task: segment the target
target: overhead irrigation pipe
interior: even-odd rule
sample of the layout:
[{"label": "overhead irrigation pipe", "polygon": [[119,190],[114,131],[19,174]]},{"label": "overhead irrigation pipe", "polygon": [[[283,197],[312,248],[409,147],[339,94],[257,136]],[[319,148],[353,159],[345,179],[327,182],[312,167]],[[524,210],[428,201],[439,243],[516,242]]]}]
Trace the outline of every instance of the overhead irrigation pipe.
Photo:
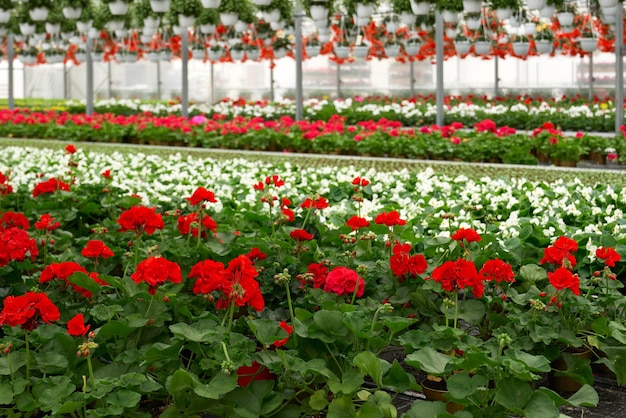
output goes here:
[{"label": "overhead irrigation pipe", "polygon": [[296,69],[296,117],[296,121],[302,120],[303,116],[303,72],[302,68],[303,54],[302,24],[303,14],[302,5],[300,0],[295,0],[295,25]]}]

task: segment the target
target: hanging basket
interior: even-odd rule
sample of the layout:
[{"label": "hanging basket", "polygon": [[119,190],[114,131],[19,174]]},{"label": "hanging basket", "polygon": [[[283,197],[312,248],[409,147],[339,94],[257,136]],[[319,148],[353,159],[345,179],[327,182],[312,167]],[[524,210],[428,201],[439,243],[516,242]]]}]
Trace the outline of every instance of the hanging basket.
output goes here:
[{"label": "hanging basket", "polygon": [[156,17],[147,17],[143,19],[144,30],[146,28],[156,29],[155,30],[159,27],[160,23],[160,18]]},{"label": "hanging basket", "polygon": [[350,47],[348,46],[334,46],[334,51],[337,58],[344,59],[348,58],[350,51]]},{"label": "hanging basket", "polygon": [[199,27],[201,32],[206,35],[210,35],[214,33],[216,29],[216,25],[212,24],[204,24]]},{"label": "hanging basket", "polygon": [[535,23],[529,22],[531,23],[528,23],[524,24],[524,31],[526,35],[532,35],[532,36],[536,35],[537,31],[537,27]]},{"label": "hanging basket", "polygon": [[170,10],[170,6],[171,0],[150,0],[150,6],[153,12],[158,13],[165,13],[169,11]]},{"label": "hanging basket", "polygon": [[542,54],[551,53],[552,51],[552,41],[548,40],[536,40],[535,43],[535,47],[536,51],[538,54]]},{"label": "hanging basket", "polygon": [[570,12],[559,12],[561,13],[557,13],[557,18],[561,26],[572,26],[574,18],[574,14]]},{"label": "hanging basket", "polygon": [[35,33],[36,26],[34,24],[24,23],[19,23],[20,33],[25,36],[27,36],[31,35]]},{"label": "hanging basket", "polygon": [[431,4],[430,2],[414,0],[410,0],[412,12],[416,15],[428,15],[430,12]]},{"label": "hanging basket", "polygon": [[29,9],[29,14],[32,20],[35,21],[44,21],[47,19],[49,12],[48,8],[44,7],[36,7],[30,10]]},{"label": "hanging basket", "polygon": [[457,22],[459,14],[458,12],[454,11],[446,10],[442,10],[441,13],[442,18],[444,22],[449,23],[453,23]]},{"label": "hanging basket", "polygon": [[283,58],[286,56],[287,50],[286,48],[278,48],[274,50],[274,57],[277,59]]},{"label": "hanging basket", "polygon": [[118,16],[127,14],[129,7],[129,3],[119,0],[118,0],[108,4],[109,10],[112,15],[118,15]]},{"label": "hanging basket", "polygon": [[488,55],[490,52],[491,46],[491,42],[487,41],[476,41],[474,44],[474,50],[477,55]]},{"label": "hanging basket", "polygon": [[186,28],[194,26],[196,20],[196,16],[188,16],[180,14],[176,17],[178,17],[178,22],[181,27]]},{"label": "hanging basket", "polygon": [[115,31],[124,29],[124,24],[125,24],[123,20],[113,20],[108,22],[107,22],[105,26],[110,31]]},{"label": "hanging basket", "polygon": [[580,49],[586,52],[592,52],[596,50],[597,48],[598,42],[598,38],[590,37],[584,37],[579,39]]},{"label": "hanging basket", "polygon": [[400,15],[400,22],[408,26],[412,26],[415,24],[417,16],[407,12],[402,12]]},{"label": "hanging basket", "polygon": [[598,0],[599,6],[603,8],[609,7],[613,7],[617,5],[619,1],[620,0]]},{"label": "hanging basket", "polygon": [[65,18],[68,19],[76,19],[80,18],[82,12],[82,8],[78,7],[62,7],[62,12]]},{"label": "hanging basket", "polygon": [[352,53],[355,59],[365,59],[367,56],[369,52],[369,47],[365,45],[359,45],[353,47]]},{"label": "hanging basket", "polygon": [[529,9],[540,9],[546,6],[546,0],[526,0],[527,5]]},{"label": "hanging basket", "polygon": [[480,26],[481,21],[480,18],[466,18],[466,25],[469,30],[473,31],[477,30]]},{"label": "hanging basket", "polygon": [[104,53],[98,52],[93,52],[92,55],[92,61],[95,62],[102,62],[104,59]]},{"label": "hanging basket", "polygon": [[271,0],[252,0],[253,3],[257,6],[267,6],[271,4]]},{"label": "hanging basket", "polygon": [[0,23],[8,23],[8,22],[10,19],[11,15],[11,11],[10,9],[8,10],[0,9]]},{"label": "hanging basket", "polygon": [[356,15],[361,18],[371,18],[374,12],[374,6],[371,4],[356,3]]},{"label": "hanging basket", "polygon": [[321,48],[321,46],[317,45],[315,46],[307,46],[305,47],[306,55],[311,58],[318,56],[320,52]]},{"label": "hanging basket", "polygon": [[160,54],[157,52],[150,52],[146,54],[147,57],[150,62],[156,62],[160,61]]},{"label": "hanging basket", "polygon": [[221,4],[221,0],[201,0],[201,2],[204,8],[209,9],[215,9],[219,8]]},{"label": "hanging basket", "polygon": [[496,11],[496,15],[498,19],[502,21],[503,20],[509,19],[512,15],[513,11],[511,8],[497,8]]},{"label": "hanging basket", "polygon": [[466,54],[470,52],[471,47],[471,43],[468,41],[455,41],[454,44],[457,55],[461,56]]},{"label": "hanging basket", "polygon": [[277,22],[271,22],[270,25],[271,29],[275,31],[283,30],[285,27],[285,22],[283,21],[279,21]]},{"label": "hanging basket", "polygon": [[31,65],[36,63],[37,61],[37,57],[33,56],[23,56],[19,55],[18,58],[20,62],[25,65]]},{"label": "hanging basket", "polygon": [[220,13],[220,20],[223,26],[231,26],[235,24],[238,20],[239,18],[238,13],[232,12],[223,13]]},{"label": "hanging basket", "polygon": [[405,47],[405,53],[410,56],[412,57],[418,54],[421,48],[421,45],[417,43],[410,43],[412,44],[407,44]]},{"label": "hanging basket", "polygon": [[205,49],[203,48],[193,48],[195,49],[191,49],[192,57],[192,59],[197,60],[204,60],[205,54]]},{"label": "hanging basket", "polygon": [[525,57],[527,56],[529,51],[530,45],[528,42],[515,42],[513,43],[512,44],[513,50],[516,56]]},{"label": "hanging basket", "polygon": [[250,50],[246,51],[246,54],[247,60],[256,61],[260,58],[260,50],[258,49],[253,49],[255,50]]},{"label": "hanging basket", "polygon": [[77,21],[76,24],[77,30],[82,33],[84,33],[88,31],[92,28],[92,23],[94,23],[90,20],[88,21]]},{"label": "hanging basket", "polygon": [[172,52],[168,50],[164,50],[160,52],[159,53],[159,57],[160,61],[170,61],[172,56]]},{"label": "hanging basket", "polygon": [[281,18],[281,14],[279,9],[274,9],[270,11],[268,11],[263,13],[263,17],[266,22],[269,23],[273,23],[278,22]]},{"label": "hanging basket", "polygon": [[385,47],[385,53],[389,59],[398,57],[400,53],[400,46],[398,45],[391,45]]},{"label": "hanging basket", "polygon": [[541,18],[545,18],[547,19],[552,17],[556,11],[556,7],[553,5],[547,5],[540,9],[539,10],[539,15]]},{"label": "hanging basket", "polygon": [[463,8],[464,13],[480,13],[482,8],[482,0],[463,0]]},{"label": "hanging basket", "polygon": [[209,60],[215,62],[215,61],[219,61],[223,54],[223,51],[221,50],[217,51],[213,50],[209,50],[207,54]]},{"label": "hanging basket", "polygon": [[60,23],[56,23],[56,24],[46,22],[45,25],[45,32],[51,35],[55,35],[59,34],[61,29],[61,25]]},{"label": "hanging basket", "polygon": [[310,14],[311,18],[315,21],[320,20],[326,20],[328,19],[328,15],[329,9],[327,6],[319,5],[312,5],[310,8]]}]

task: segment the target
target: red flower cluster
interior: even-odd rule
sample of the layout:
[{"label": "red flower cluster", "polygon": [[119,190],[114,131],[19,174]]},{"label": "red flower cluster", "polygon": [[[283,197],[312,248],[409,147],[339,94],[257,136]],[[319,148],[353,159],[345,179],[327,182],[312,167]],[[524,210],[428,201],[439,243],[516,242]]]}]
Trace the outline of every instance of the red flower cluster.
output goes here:
[{"label": "red flower cluster", "polygon": [[79,293],[85,297],[90,299],[93,294],[89,291],[68,281],[68,278],[77,272],[83,273],[87,275],[100,285],[108,286],[108,283],[98,277],[97,272],[88,273],[86,269],[81,266],[77,263],[72,261],[67,262],[53,263],[45,267],[40,276],[39,283],[43,283],[48,282],[56,278],[64,282],[72,287],[73,291]]},{"label": "red flower cluster", "polygon": [[32,195],[34,198],[42,194],[46,194],[53,193],[59,190],[62,191],[70,191],[70,186],[66,183],[62,181],[55,178],[50,178],[49,180],[36,184],[33,190]]},{"label": "red flower cluster", "polygon": [[54,231],[60,227],[60,223],[54,220],[56,219],[52,217],[51,218],[50,214],[43,214],[35,224],[35,228],[38,230]]},{"label": "red flower cluster", "polygon": [[[326,265],[319,263],[310,263],[307,269],[307,275],[310,277],[313,284],[313,288],[322,288],[325,286],[328,269]],[[300,280],[303,287],[307,285],[307,281],[300,276]]]},{"label": "red flower cluster", "polygon": [[71,154],[69,155],[76,153],[77,151],[76,147],[72,144],[68,144],[65,148],[66,155],[67,154]]},{"label": "red flower cluster", "polygon": [[364,178],[358,176],[354,178],[351,184],[357,186],[364,187],[370,184],[370,181]]},{"label": "red flower cluster", "polygon": [[[195,212],[188,215],[183,215],[179,217],[177,223],[179,231],[181,235],[186,235],[191,233],[192,236],[197,237],[199,228],[198,223],[198,214]],[[216,232],[217,227],[217,223],[208,215],[204,215],[202,218],[202,231],[201,235],[204,239],[207,235],[206,231]]]},{"label": "red flower cluster", "polygon": [[253,247],[250,252],[249,251],[246,255],[251,261],[258,260],[264,260],[267,258],[267,254],[263,252],[257,247]]},{"label": "red flower cluster", "polygon": [[108,180],[112,179],[111,178],[111,171],[109,168],[101,173],[102,177]]},{"label": "red flower cluster", "polygon": [[266,177],[265,182],[266,185],[270,185],[272,184],[276,187],[280,187],[284,185],[285,183],[283,179],[282,179],[277,175],[274,175]]},{"label": "red flower cluster", "polygon": [[425,272],[427,268],[427,261],[423,255],[419,254],[411,256],[410,254],[412,247],[410,244],[396,244],[393,248],[390,260],[390,267],[393,274],[397,277],[399,282],[403,282],[408,276],[416,276]]},{"label": "red flower cluster", "polygon": [[279,340],[274,341],[274,346],[276,347],[280,347],[285,345],[288,341],[293,331],[293,326],[288,325],[285,321],[280,321],[279,325],[282,329],[286,331],[288,335],[287,338],[286,338]]},{"label": "red flower cluster", "polygon": [[150,208],[143,206],[134,206],[119,215],[117,222],[121,227],[119,232],[129,231],[133,231],[138,235],[145,231],[148,235],[152,235],[156,229],[164,229],[164,223],[161,214],[156,213],[156,207]]},{"label": "red flower cluster", "polygon": [[28,254],[33,261],[38,254],[36,240],[31,238],[27,231],[17,228],[9,228],[5,230],[0,230],[0,267],[7,265],[11,261],[23,261],[26,257]]},{"label": "red flower cluster", "polygon": [[498,283],[505,282],[511,283],[515,281],[514,274],[511,265],[499,259],[494,259],[486,262],[481,269],[479,273],[484,276],[484,281],[494,281]]},{"label": "red flower cluster", "polygon": [[82,250],[81,253],[84,257],[97,259],[98,258],[108,258],[114,256],[113,252],[103,241],[99,240],[90,240]]},{"label": "red flower cluster", "polygon": [[248,305],[257,311],[264,310],[264,300],[260,290],[259,284],[255,278],[259,275],[253,264],[246,255],[241,255],[230,261],[226,269],[222,263],[209,260],[202,261],[193,266],[188,277],[197,279],[193,287],[194,294],[208,294],[216,291],[220,296],[216,302],[216,309],[227,309],[233,300],[236,306]]},{"label": "red flower cluster", "polygon": [[406,224],[406,220],[400,219],[400,214],[396,211],[392,211],[388,212],[383,212],[376,216],[374,220],[375,224],[383,224],[389,227],[396,225],[402,226]]},{"label": "red flower cluster", "polygon": [[461,228],[455,232],[451,237],[452,239],[460,242],[465,241],[468,243],[473,242],[478,242],[482,239],[478,233],[473,229]]},{"label": "red flower cluster", "polygon": [[177,263],[173,262],[161,257],[155,257],[154,256],[146,259],[139,263],[135,272],[131,275],[131,279],[137,284],[145,281],[149,286],[149,295],[155,295],[157,286],[164,283],[168,280],[173,283],[178,283],[182,282],[182,275],[180,267]]},{"label": "red flower cluster", "polygon": [[322,210],[329,207],[329,204],[327,199],[323,197],[318,197],[317,199],[313,200],[308,197],[307,197],[303,203],[301,204],[301,208],[309,209],[310,208],[314,208],[320,210]]},{"label": "red flower cluster", "polygon": [[329,293],[334,293],[340,296],[350,296],[354,293],[356,285],[358,288],[356,291],[356,296],[360,298],[363,294],[365,289],[365,281],[360,277],[356,271],[342,266],[337,266],[327,273],[323,290]]},{"label": "red flower cluster", "polygon": [[30,224],[28,219],[20,212],[6,211],[8,212],[3,213],[0,219],[0,231],[10,228],[18,228],[26,230],[30,228]]},{"label": "red flower cluster", "polygon": [[1,172],[0,173],[0,196],[4,196],[12,193],[13,192],[13,188],[12,187],[8,182],[9,180],[7,176]]},{"label": "red flower cluster", "polygon": [[432,273],[432,279],[441,283],[444,290],[451,292],[466,288],[471,288],[473,293],[476,298],[482,297],[484,289],[483,277],[477,271],[474,262],[461,259],[454,261],[448,261],[434,269]]},{"label": "red flower cluster", "polygon": [[306,231],[307,230],[300,229],[296,229],[292,231],[291,230],[290,237],[293,239],[300,242],[305,241],[309,241],[314,239],[314,236]]},{"label": "red flower cluster", "polygon": [[573,274],[570,270],[564,267],[559,267],[553,272],[548,272],[548,279],[551,285],[558,291],[565,289],[569,289],[576,295],[580,295],[580,291],[579,287],[580,281],[578,275]]},{"label": "red flower cluster", "polygon": [[40,321],[50,324],[53,321],[58,321],[60,318],[60,312],[58,308],[48,297],[45,293],[32,292],[28,292],[21,296],[7,296],[4,300],[3,310],[0,314],[0,325],[19,326],[27,331],[31,331],[35,329],[40,325]]},{"label": "red flower cluster", "polygon": [[84,317],[82,313],[79,313],[67,322],[67,329],[69,335],[75,337],[82,336],[84,337],[89,330],[91,325],[85,325],[84,321]]},{"label": "red flower cluster", "polygon": [[563,267],[566,267],[570,269],[576,266],[576,259],[572,253],[578,251],[578,246],[577,242],[565,236],[561,236],[555,241],[553,245],[544,249],[544,257],[539,262],[539,264],[550,263]]},{"label": "red flower cluster", "polygon": [[614,267],[616,262],[619,262],[621,259],[620,255],[613,248],[609,247],[601,247],[597,249],[595,254],[597,258],[603,260],[607,267]]},{"label": "red flower cluster", "polygon": [[192,205],[197,205],[202,203],[202,204],[206,201],[213,203],[218,203],[213,192],[206,189],[202,187],[198,187],[194,192],[191,197],[185,199]]},{"label": "red flower cluster", "polygon": [[355,215],[351,217],[350,217],[346,223],[347,226],[351,227],[352,231],[359,230],[357,229],[369,227],[370,224],[368,220],[364,218]]}]

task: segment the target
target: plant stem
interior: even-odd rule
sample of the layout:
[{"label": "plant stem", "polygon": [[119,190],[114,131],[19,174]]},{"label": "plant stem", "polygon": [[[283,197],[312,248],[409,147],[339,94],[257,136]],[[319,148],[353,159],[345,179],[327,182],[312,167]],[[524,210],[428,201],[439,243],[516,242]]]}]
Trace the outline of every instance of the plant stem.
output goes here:
[{"label": "plant stem", "polygon": [[234,297],[229,308],[228,325],[226,335],[229,337],[232,326],[234,314],[235,306],[235,300]]},{"label": "plant stem", "polygon": [[91,359],[91,355],[90,353],[87,357],[88,372],[89,372],[90,381],[92,385],[92,390],[95,390],[96,386],[95,384],[95,380],[93,370]]},{"label": "plant stem", "polygon": [[357,276],[357,278],[352,296],[350,304],[353,305],[356,299],[357,294],[359,287],[360,282],[363,280],[360,276]]},{"label": "plant stem", "polygon": [[329,346],[328,343],[324,342],[325,345],[329,353],[334,361],[337,365],[341,373],[343,374],[343,369],[335,356]]},{"label": "plant stem", "polygon": [[301,229],[305,229],[305,227],[309,218],[310,214],[312,210],[312,206],[309,206],[309,207],[306,214],[305,218],[302,225]]},{"label": "plant stem", "polygon": [[459,291],[455,292],[455,304],[454,323],[454,329],[458,328],[457,327],[458,317],[459,306],[458,308],[459,302],[458,292]]},{"label": "plant stem", "polygon": [[296,326],[295,317],[292,300],[290,290],[289,281],[286,281],[285,283],[287,298],[288,305],[291,321],[293,327],[293,331],[292,335],[295,342],[296,340],[297,343],[297,339]]},{"label": "plant stem", "polygon": [[7,352],[7,361],[10,373],[11,378],[11,382],[14,383],[14,376],[11,359],[10,352],[11,351]]},{"label": "plant stem", "polygon": [[25,334],[26,355],[26,379],[30,381],[30,356],[29,335],[29,331],[26,331]]}]

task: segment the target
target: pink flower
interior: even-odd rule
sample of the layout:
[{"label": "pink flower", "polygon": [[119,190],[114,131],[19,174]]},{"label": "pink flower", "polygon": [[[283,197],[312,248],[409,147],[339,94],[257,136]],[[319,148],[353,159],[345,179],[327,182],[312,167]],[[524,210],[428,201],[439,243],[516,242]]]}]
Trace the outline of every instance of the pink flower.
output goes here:
[{"label": "pink flower", "polygon": [[330,293],[334,293],[340,296],[352,295],[354,292],[358,281],[358,288],[356,294],[357,298],[363,296],[365,284],[363,278],[360,277],[357,272],[348,268],[341,266],[336,267],[327,274],[323,291]]}]

